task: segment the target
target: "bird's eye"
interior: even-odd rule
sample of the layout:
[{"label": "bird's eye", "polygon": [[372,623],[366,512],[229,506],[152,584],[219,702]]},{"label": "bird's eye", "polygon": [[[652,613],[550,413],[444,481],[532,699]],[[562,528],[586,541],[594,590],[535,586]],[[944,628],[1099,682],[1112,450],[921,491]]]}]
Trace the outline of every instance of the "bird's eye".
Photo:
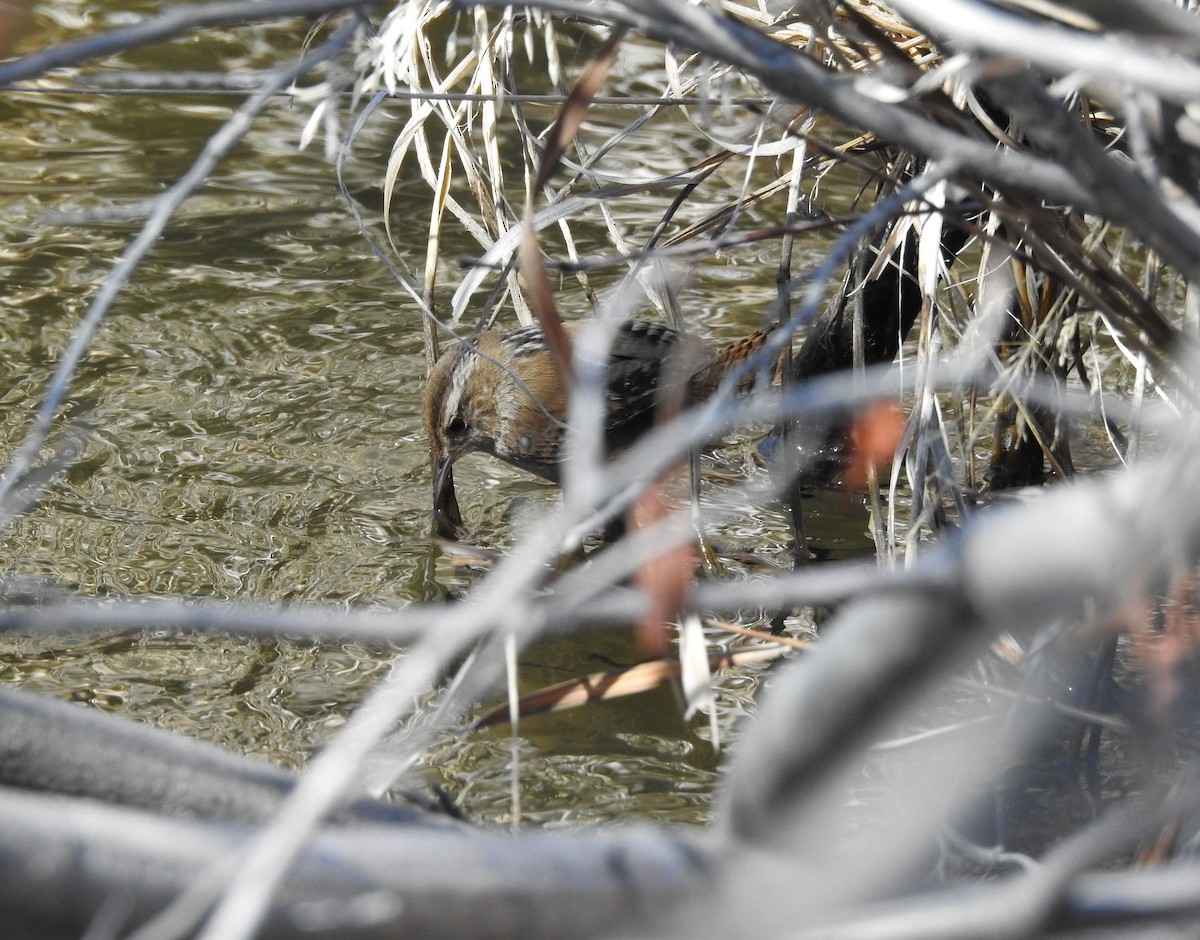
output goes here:
[{"label": "bird's eye", "polygon": [[467,427],[466,423],[460,415],[456,415],[451,419],[446,428],[447,437],[454,439],[459,439],[465,437],[467,433]]}]

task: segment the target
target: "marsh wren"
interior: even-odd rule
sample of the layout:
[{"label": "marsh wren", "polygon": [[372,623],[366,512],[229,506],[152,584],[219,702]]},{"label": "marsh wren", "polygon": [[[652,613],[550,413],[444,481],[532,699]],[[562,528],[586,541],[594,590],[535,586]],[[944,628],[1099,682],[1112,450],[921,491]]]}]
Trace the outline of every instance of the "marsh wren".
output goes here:
[{"label": "marsh wren", "polygon": [[[553,482],[558,482],[568,397],[540,328],[530,327],[506,331],[486,331],[449,349],[432,369],[424,395],[423,419],[433,452],[435,528],[440,535],[455,538],[462,523],[451,477],[454,462],[467,452],[482,451]],[[653,425],[656,405],[662,392],[673,389],[683,405],[710,397],[728,371],[756,352],[769,335],[761,330],[714,353],[696,338],[650,322],[634,320],[622,323],[612,342],[606,369],[605,450],[611,455],[629,446]],[[573,336],[579,323],[564,324],[568,336]]]}]

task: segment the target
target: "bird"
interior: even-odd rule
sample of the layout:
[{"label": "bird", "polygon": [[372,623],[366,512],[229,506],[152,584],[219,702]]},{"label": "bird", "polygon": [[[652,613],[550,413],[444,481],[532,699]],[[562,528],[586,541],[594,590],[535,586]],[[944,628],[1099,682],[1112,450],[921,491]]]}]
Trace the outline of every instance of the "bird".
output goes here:
[{"label": "bird", "polygon": [[[554,483],[559,483],[568,395],[543,332],[536,326],[505,330],[486,330],[449,348],[431,370],[424,393],[422,415],[433,458],[434,529],[439,536],[457,539],[463,525],[451,476],[454,463],[467,452],[483,452]],[[606,367],[605,449],[610,456],[628,447],[653,426],[658,400],[673,391],[679,404],[690,404],[709,398],[727,373],[762,348],[771,330],[759,330],[714,352],[696,337],[656,323],[634,319],[621,322],[613,339]],[[582,320],[563,324],[568,339],[574,336]],[[739,385],[739,393],[750,389],[756,378],[751,373]]]}]

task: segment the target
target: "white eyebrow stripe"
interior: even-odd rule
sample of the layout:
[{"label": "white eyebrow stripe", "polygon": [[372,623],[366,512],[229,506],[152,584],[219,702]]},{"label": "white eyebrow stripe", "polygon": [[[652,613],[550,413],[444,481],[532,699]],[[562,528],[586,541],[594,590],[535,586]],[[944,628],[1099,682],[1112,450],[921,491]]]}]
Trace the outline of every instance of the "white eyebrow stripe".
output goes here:
[{"label": "white eyebrow stripe", "polygon": [[466,389],[468,375],[474,370],[474,357],[468,353],[454,367],[451,372],[451,384],[449,393],[446,400],[446,408],[444,414],[452,418],[457,415]]}]

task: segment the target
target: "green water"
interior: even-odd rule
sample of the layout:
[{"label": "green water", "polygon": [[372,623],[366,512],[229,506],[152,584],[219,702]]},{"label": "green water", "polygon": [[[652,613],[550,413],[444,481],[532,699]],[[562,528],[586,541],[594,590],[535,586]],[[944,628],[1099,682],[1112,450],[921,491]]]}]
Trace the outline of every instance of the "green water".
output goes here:
[{"label": "green water", "polygon": [[[427,538],[430,482],[418,410],[424,370],[420,316],[365,244],[319,146],[296,149],[309,107],[280,95],[199,194],[190,199],[117,301],[70,388],[83,453],[0,541],[0,569],[85,595],[169,595],[400,606],[468,589],[475,575],[454,567]],[[183,172],[240,99],[225,95],[87,94],[69,74],[55,78],[55,92],[0,92],[0,310],[0,457],[16,449],[72,329],[138,226],[121,220],[61,225],[52,213],[121,206],[159,193]],[[290,766],[302,766],[385,670],[392,651],[359,646],[137,634],[117,637],[0,637],[0,681],[145,720]],[[703,718],[685,724],[669,689],[523,724],[523,806],[528,818],[552,825],[640,815],[689,823],[705,820],[718,765]],[[735,336],[773,298],[776,258],[771,247],[756,246],[707,261],[682,293],[688,310],[709,337]],[[510,744],[502,730],[449,734],[430,750],[422,772],[486,819],[508,813]],[[214,69],[258,68],[289,61],[304,39],[305,23],[203,33],[105,66]],[[553,499],[552,489],[492,460],[472,457],[456,470],[464,510],[480,543],[503,548],[509,536],[507,510],[516,498]],[[636,660],[628,638],[614,636],[540,644],[522,654],[526,688]],[[389,102],[372,120],[347,164],[348,182],[377,238],[386,153],[408,106]],[[756,509],[719,494],[731,516],[719,538],[731,549],[754,551],[765,563],[786,563],[782,511]],[[52,3],[34,7],[20,49],[125,21],[116,4]],[[403,258],[416,270],[423,264],[430,195],[419,179],[401,178],[393,219]],[[657,150],[630,153],[630,172],[690,163],[704,148],[691,124],[677,117],[644,136]],[[833,498],[812,533],[816,545],[839,555],[864,551],[866,516],[857,505]],[[746,670],[722,677],[717,694],[725,734],[752,708],[759,673]],[[621,208],[630,233],[648,232],[672,193]],[[754,474],[749,434],[712,460],[728,475]],[[688,215],[693,218],[731,197],[742,180],[733,173]],[[570,314],[587,309],[583,293],[564,279],[560,304]],[[479,252],[464,234],[450,232],[446,257]],[[446,304],[458,271],[446,262],[438,302]],[[588,249],[600,250],[606,238],[598,222]],[[613,86],[639,90],[637,78],[617,79]]]}]

